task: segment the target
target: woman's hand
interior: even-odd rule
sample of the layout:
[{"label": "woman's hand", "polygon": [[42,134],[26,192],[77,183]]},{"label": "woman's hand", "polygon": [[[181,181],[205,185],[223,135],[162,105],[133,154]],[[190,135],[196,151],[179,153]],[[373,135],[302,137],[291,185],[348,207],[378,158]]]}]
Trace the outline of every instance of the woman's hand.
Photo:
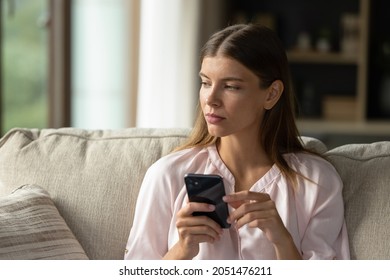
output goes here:
[{"label": "woman's hand", "polygon": [[233,207],[236,211],[232,211],[227,222],[234,223],[237,230],[246,224],[252,228],[256,227],[262,230],[270,241],[273,243],[280,243],[280,240],[284,239],[289,234],[282,221],[278,213],[274,203],[270,198],[268,194],[248,191],[244,191],[231,194],[224,197],[224,201]]},{"label": "woman's hand", "polygon": [[177,213],[177,220],[176,224],[179,235],[179,242],[165,255],[164,259],[191,259],[199,253],[199,243],[206,242],[213,243],[221,238],[220,237],[223,231],[221,227],[212,219],[206,216],[193,216],[193,212],[211,212],[215,210],[215,206],[210,204],[202,203],[190,202]]},{"label": "woman's hand", "polygon": [[301,258],[294,244],[290,234],[284,225],[279,215],[274,202],[270,198],[269,194],[247,191],[243,191],[227,195],[222,199],[226,202],[235,209],[235,210],[230,213],[228,220],[229,223],[235,223],[235,227],[238,229],[245,225],[251,228],[258,228],[262,230],[267,238],[274,246],[278,259],[286,259],[284,258],[292,259]]}]

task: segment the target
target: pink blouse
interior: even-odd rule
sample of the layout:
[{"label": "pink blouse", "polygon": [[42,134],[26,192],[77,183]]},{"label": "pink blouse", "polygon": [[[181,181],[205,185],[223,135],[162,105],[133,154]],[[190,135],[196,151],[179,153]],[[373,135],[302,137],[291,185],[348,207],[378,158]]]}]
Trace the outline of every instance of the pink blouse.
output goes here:
[{"label": "pink blouse", "polygon": [[[293,190],[277,166],[275,165],[251,187],[251,191],[268,193],[275,204],[279,214],[304,259],[349,259],[349,249],[348,238],[344,218],[344,209],[342,195],[342,181],[332,165],[322,158],[307,153],[285,154],[285,158],[291,167],[304,176],[298,176],[298,189]],[[183,178],[186,173],[218,174],[223,177],[226,194],[234,192],[235,179],[220,157],[214,145],[206,148],[194,148],[172,153],[160,159],[148,169],[140,190],[133,224],[129,237],[126,250],[125,259],[161,259],[178,240],[178,233],[175,225],[177,212],[188,200]],[[193,259],[275,259],[276,255],[272,245],[261,230],[244,226],[238,230],[233,228],[225,229],[221,239],[213,244],[207,243],[200,243],[200,253]]]}]

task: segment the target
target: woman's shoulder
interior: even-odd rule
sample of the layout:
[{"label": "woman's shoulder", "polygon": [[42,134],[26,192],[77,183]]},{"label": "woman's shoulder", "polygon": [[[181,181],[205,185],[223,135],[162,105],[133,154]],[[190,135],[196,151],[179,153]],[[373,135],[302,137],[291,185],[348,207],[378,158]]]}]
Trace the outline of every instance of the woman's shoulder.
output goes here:
[{"label": "woman's shoulder", "polygon": [[341,180],[337,171],[333,165],[327,160],[319,155],[314,154],[305,152],[300,152],[286,155],[285,158],[288,163],[290,167],[298,173],[311,180],[321,185],[327,181],[340,182]]},{"label": "woman's shoulder", "polygon": [[304,168],[306,167],[310,169],[318,169],[322,170],[326,169],[335,170],[332,164],[325,158],[319,155],[307,152],[300,152],[296,153],[293,153],[285,155],[286,160],[293,169],[297,168],[298,169]]},{"label": "woman's shoulder", "polygon": [[207,157],[207,149],[200,147],[192,147],[194,148],[189,148],[177,151],[172,152],[159,158],[155,163],[153,163],[150,169],[167,169],[169,170],[182,169],[189,165],[196,159],[203,158]]}]

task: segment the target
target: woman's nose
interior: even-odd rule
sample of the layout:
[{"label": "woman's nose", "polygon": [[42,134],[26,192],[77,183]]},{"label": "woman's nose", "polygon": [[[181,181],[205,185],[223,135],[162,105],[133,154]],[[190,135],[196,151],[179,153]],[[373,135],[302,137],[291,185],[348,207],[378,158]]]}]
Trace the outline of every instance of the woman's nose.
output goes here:
[{"label": "woman's nose", "polygon": [[213,106],[211,107],[220,106],[221,102],[218,91],[219,90],[215,87],[210,90],[208,95],[207,96],[205,101],[208,106]]}]

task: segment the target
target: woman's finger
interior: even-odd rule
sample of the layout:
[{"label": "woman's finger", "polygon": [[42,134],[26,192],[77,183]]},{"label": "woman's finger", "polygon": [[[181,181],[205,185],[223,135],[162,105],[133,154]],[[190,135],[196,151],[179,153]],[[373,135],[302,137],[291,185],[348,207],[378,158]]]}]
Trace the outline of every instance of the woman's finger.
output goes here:
[{"label": "woman's finger", "polygon": [[208,235],[215,239],[216,239],[221,235],[223,231],[219,224],[210,218],[204,215],[198,215],[194,216],[193,213],[198,212],[211,212],[215,210],[215,206],[210,204],[190,202],[178,212],[177,217],[176,227],[178,228],[179,232],[186,235],[193,234],[195,235],[202,234]]},{"label": "woman's finger", "polygon": [[231,204],[239,202],[244,203],[242,202],[254,200],[261,202],[265,201],[270,200],[270,196],[268,194],[264,193],[255,192],[249,191],[240,191],[242,192],[232,193],[223,197],[223,200],[228,203]]},{"label": "woman's finger", "polygon": [[213,212],[215,209],[215,205],[204,203],[193,202],[189,202],[186,206],[181,209],[178,213],[179,216],[189,216],[193,214],[195,212]]}]

